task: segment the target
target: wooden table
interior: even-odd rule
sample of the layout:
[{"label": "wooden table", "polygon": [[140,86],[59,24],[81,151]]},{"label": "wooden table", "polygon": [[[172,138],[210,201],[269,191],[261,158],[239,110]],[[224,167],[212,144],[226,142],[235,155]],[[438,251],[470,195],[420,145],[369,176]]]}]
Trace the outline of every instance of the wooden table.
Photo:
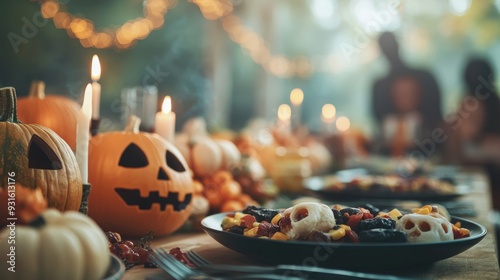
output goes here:
[{"label": "wooden table", "polygon": [[[481,172],[473,171],[460,174],[471,187],[471,193],[459,199],[473,202],[478,215],[470,219],[485,226],[488,230],[486,237],[479,243],[470,249],[454,257],[437,262],[428,267],[421,267],[410,270],[383,272],[390,275],[432,279],[468,280],[481,279],[500,279],[500,274],[497,257],[494,229],[488,218],[491,210],[490,193],[486,176]],[[179,246],[183,251],[194,250],[214,263],[235,264],[262,264],[243,255],[226,248],[215,241],[205,233],[178,233],[153,241],[153,247],[161,247],[168,249]],[[134,267],[126,272],[122,279],[128,280],[135,279],[171,279],[162,269],[146,269],[142,267]]]}]

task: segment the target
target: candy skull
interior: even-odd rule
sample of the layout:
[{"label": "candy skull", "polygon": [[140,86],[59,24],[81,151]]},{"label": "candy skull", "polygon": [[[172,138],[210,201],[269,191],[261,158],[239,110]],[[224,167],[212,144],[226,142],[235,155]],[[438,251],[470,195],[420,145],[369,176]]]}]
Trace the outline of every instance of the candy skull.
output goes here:
[{"label": "candy skull", "polygon": [[301,239],[306,237],[315,231],[323,232],[327,232],[335,226],[335,219],[332,210],[326,205],[314,202],[303,202],[285,210],[283,216],[290,219],[290,226],[286,228],[286,233],[289,239]]},{"label": "candy skull", "polygon": [[452,227],[451,223],[444,217],[436,213],[432,213],[427,215],[414,213],[416,214],[408,214],[403,216],[396,224],[396,229],[403,231],[407,233],[409,242],[415,243],[434,242],[453,240],[454,238]]}]

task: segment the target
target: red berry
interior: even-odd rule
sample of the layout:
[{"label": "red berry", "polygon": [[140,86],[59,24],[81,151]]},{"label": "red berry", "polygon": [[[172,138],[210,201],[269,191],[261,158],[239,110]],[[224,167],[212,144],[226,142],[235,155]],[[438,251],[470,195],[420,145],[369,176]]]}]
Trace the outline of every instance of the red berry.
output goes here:
[{"label": "red berry", "polygon": [[133,264],[139,263],[140,259],[139,254],[133,251],[129,254],[129,255],[127,259],[128,262],[131,263],[135,263]]},{"label": "red berry", "polygon": [[112,243],[117,243],[121,242],[121,237],[118,233],[109,231],[105,233],[107,237],[109,242]]},{"label": "red berry", "polygon": [[120,248],[118,243],[113,243],[115,244],[111,244],[109,248],[111,253],[112,253],[118,257],[121,258],[122,249]]},{"label": "red berry", "polygon": [[138,253],[140,260],[140,264],[143,264],[147,262],[149,251],[139,246],[138,246],[134,248],[135,252]]},{"label": "red berry", "polygon": [[133,249],[131,248],[126,244],[124,243],[119,243],[121,244],[118,244],[120,248],[121,248],[123,253],[127,253]]},{"label": "red berry", "polygon": [[124,242],[124,244],[131,248],[134,248],[135,246],[133,242],[128,240]]},{"label": "red berry", "polygon": [[108,247],[110,252],[120,258],[124,262],[127,269],[132,267],[138,264],[148,264],[147,267],[156,267],[149,259],[149,251],[145,248],[149,248],[149,242],[152,238],[152,231],[145,237],[141,238],[137,246],[132,241],[128,240],[122,242],[120,234],[116,232],[107,231],[105,234],[108,239]]},{"label": "red berry", "polygon": [[186,265],[193,267],[194,267],[194,264],[190,262],[185,253],[182,252],[179,247],[178,247],[171,249],[169,252],[169,254],[173,255],[173,256]]}]

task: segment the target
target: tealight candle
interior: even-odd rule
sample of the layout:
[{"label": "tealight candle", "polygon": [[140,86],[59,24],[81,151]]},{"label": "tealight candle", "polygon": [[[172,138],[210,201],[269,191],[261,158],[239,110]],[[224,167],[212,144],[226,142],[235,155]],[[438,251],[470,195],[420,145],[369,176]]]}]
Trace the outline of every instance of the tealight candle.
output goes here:
[{"label": "tealight candle", "polygon": [[155,132],[170,142],[173,143],[174,138],[175,134],[175,123],[176,115],[172,110],[171,97],[166,95],[162,104],[162,110],[156,114],[155,123]]},{"label": "tealight candle", "polygon": [[284,136],[291,133],[290,132],[291,128],[290,129],[291,110],[290,106],[286,104],[282,104],[278,107],[277,118],[277,129],[278,133],[280,136]]},{"label": "tealight candle", "polygon": [[101,68],[98,56],[94,55],[92,59],[91,75],[92,83],[92,119],[97,120],[99,119],[100,115],[100,104],[101,86],[98,81],[99,81],[101,74]]},{"label": "tealight candle", "polygon": [[355,140],[352,135],[349,131],[351,124],[349,118],[344,116],[340,116],[336,121],[336,127],[339,132],[340,132],[340,136],[342,144],[342,148],[343,148],[346,154],[346,155],[351,156],[355,155],[357,152],[356,144]]},{"label": "tealight candle", "polygon": [[332,104],[325,104],[322,108],[322,114],[321,118],[323,123],[323,131],[324,135],[333,134],[335,130],[334,127],[334,123],[336,115],[336,109],[334,105]]},{"label": "tealight candle", "polygon": [[350,126],[350,121],[348,117],[342,116],[336,120],[336,126],[338,131],[345,133],[349,130]]},{"label": "tealight candle", "polygon": [[79,166],[83,184],[88,184],[88,157],[89,135],[90,122],[92,114],[92,87],[89,83],[86,87],[84,94],[83,104],[77,116],[76,157],[78,165]]},{"label": "tealight candle", "polygon": [[293,107],[293,110],[291,111],[292,115],[291,114],[292,127],[296,128],[296,127],[300,126],[301,118],[301,105],[303,101],[304,97],[304,94],[302,90],[298,88],[295,88],[291,91],[290,96],[290,101]]}]

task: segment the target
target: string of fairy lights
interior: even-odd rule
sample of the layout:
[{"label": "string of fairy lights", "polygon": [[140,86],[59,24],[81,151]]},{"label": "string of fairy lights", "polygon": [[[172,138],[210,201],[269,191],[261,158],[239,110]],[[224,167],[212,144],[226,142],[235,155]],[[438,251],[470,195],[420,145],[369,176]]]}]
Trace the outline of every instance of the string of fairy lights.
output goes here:
[{"label": "string of fairy lights", "polygon": [[114,47],[120,49],[125,49],[131,47],[136,41],[146,39],[152,31],[158,29],[164,25],[164,17],[169,8],[176,4],[175,0],[144,0],[143,17],[132,19],[117,27],[111,28],[103,28],[98,31],[95,29],[95,25],[93,21],[84,17],[73,14],[68,11],[65,5],[58,0],[41,0],[41,13],[44,18],[52,19],[56,28],[61,29],[65,29],[69,36],[73,38],[77,38],[84,47],[88,48],[92,47],[101,49]]},{"label": "string of fairy lights", "polygon": [[[146,39],[152,31],[158,29],[163,26],[165,13],[177,4],[177,0],[144,0],[143,17],[132,19],[117,27],[97,30],[93,21],[82,16],[78,16],[69,12],[65,5],[58,0],[40,0],[42,17],[52,19],[56,28],[65,29],[70,37],[78,39],[83,47],[102,49],[109,48],[126,49],[134,45],[137,41]],[[245,26],[241,18],[233,14],[233,5],[230,0],[188,0],[198,6],[204,18],[211,20],[220,20],[223,29],[231,40],[240,46],[254,62],[273,75],[284,78],[295,77],[306,78],[316,71],[320,71],[326,68],[314,64],[311,59],[301,56],[290,58],[280,54],[273,54],[262,36]],[[320,61],[328,64],[328,59]]]},{"label": "string of fairy lights", "polygon": [[[263,37],[246,26],[241,18],[233,13],[234,8],[231,0],[187,0],[198,6],[204,18],[208,20],[219,21],[223,29],[231,40],[237,44],[254,62],[270,73],[278,77],[285,78],[296,77],[305,78],[317,72],[338,72],[341,58],[338,54],[332,53],[314,57],[298,56],[291,58],[281,54],[273,54],[269,46]],[[70,37],[78,39],[84,48],[94,48],[103,49],[108,48],[127,49],[134,45],[137,41],[146,39],[152,31],[161,28],[164,24],[164,17],[168,10],[176,6],[179,0],[144,0],[143,17],[132,19],[117,27],[112,27],[96,29],[93,21],[82,16],[76,15],[69,12],[62,0],[35,0],[41,2],[41,13],[44,18],[52,19],[57,29],[65,29]],[[491,34],[499,32],[494,26],[486,26],[479,30],[483,42],[496,37]],[[368,47],[359,61],[366,62],[376,57],[376,51]],[[475,5],[475,14],[481,14],[487,5]]]},{"label": "string of fairy lights", "polygon": [[251,58],[254,62],[258,64],[267,71],[276,76],[285,78],[290,77],[302,77],[302,78],[310,76],[315,70],[313,63],[307,57],[301,56],[294,58],[287,58],[286,56],[279,54],[272,54],[265,40],[257,33],[246,27],[240,18],[234,15],[227,15],[222,20],[222,26],[231,40],[239,45]]},{"label": "string of fairy lights", "polygon": [[[143,17],[130,20],[120,26],[112,28],[103,28],[97,31],[93,21],[82,16],[78,16],[69,12],[65,5],[58,0],[41,0],[41,13],[44,18],[52,19],[56,28],[65,29],[70,37],[78,39],[83,47],[88,48],[93,47],[99,49],[111,48],[126,49],[132,46],[138,41],[147,38],[151,32],[163,26],[165,13],[177,4],[177,0],[144,0],[144,6]],[[220,20],[223,28],[231,40],[239,45],[242,49],[248,53],[251,59],[265,70],[279,77],[306,77],[312,74],[315,70],[311,60],[303,56],[292,59],[280,54],[272,54],[264,38],[244,25],[240,17],[233,14],[233,6],[230,0],[189,0],[199,7],[202,14],[207,20]]]},{"label": "string of fairy lights", "polygon": [[255,63],[260,65],[265,70],[276,76],[284,78],[291,77],[307,77],[317,70],[309,58],[302,56],[294,58],[289,58],[280,54],[272,54],[269,47],[262,36],[244,25],[242,19],[232,13],[233,9],[232,3],[227,0],[192,0],[192,2],[198,5],[204,17],[210,20],[221,20],[222,27],[232,41],[238,44],[250,57]]}]

